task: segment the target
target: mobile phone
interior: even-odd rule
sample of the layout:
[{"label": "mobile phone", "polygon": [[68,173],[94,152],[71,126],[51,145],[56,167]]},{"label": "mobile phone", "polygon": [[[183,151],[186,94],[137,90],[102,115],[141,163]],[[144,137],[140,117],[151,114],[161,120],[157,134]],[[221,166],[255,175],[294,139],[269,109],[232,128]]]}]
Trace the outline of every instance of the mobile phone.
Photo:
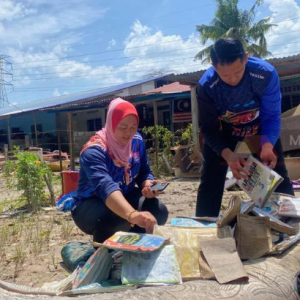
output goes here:
[{"label": "mobile phone", "polygon": [[161,192],[170,184],[166,182],[167,183],[157,183],[151,186],[151,190],[159,190],[157,191]]}]

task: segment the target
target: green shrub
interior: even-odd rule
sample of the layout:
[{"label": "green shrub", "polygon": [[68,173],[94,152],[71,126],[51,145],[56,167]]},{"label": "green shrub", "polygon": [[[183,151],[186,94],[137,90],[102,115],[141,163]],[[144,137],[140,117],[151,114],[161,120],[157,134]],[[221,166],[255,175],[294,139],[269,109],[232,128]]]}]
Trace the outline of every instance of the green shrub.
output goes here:
[{"label": "green shrub", "polygon": [[18,191],[23,191],[23,195],[26,201],[28,208],[34,211],[37,211],[45,201],[45,197],[44,193],[46,185],[45,178],[52,178],[49,175],[51,172],[46,163],[39,160],[39,158],[36,154],[29,152],[20,152],[18,148],[16,148],[14,154],[17,159],[17,162],[8,161],[4,169],[4,175],[8,181],[13,176],[17,181],[10,180],[11,182],[9,188],[15,187]]}]

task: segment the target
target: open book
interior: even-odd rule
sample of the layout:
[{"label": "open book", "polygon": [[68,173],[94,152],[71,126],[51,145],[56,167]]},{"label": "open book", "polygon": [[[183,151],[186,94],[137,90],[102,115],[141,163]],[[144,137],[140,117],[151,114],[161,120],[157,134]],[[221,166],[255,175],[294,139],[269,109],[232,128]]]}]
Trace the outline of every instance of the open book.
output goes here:
[{"label": "open book", "polygon": [[282,181],[284,179],[280,175],[256,159],[252,156],[249,156],[247,160],[248,164],[244,168],[249,171],[250,175],[249,178],[245,179],[236,180],[237,183],[242,190],[255,202],[258,207],[263,208],[268,200],[271,194]]}]

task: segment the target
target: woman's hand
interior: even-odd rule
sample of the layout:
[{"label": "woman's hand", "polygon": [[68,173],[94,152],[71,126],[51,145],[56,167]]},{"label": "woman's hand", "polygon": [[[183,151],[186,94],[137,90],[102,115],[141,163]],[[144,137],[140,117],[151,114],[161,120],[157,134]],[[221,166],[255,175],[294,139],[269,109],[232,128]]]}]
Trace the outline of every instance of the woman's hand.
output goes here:
[{"label": "woman's hand", "polygon": [[143,182],[143,187],[141,191],[142,195],[146,198],[153,198],[157,197],[159,193],[158,192],[157,190],[151,190],[151,187],[152,185],[158,183],[154,180],[147,180]]},{"label": "woman's hand", "polygon": [[146,233],[153,233],[154,225],[157,224],[157,220],[156,219],[150,212],[146,211],[142,211],[140,212],[136,211],[131,214],[129,219],[128,220],[130,223],[146,229]]}]

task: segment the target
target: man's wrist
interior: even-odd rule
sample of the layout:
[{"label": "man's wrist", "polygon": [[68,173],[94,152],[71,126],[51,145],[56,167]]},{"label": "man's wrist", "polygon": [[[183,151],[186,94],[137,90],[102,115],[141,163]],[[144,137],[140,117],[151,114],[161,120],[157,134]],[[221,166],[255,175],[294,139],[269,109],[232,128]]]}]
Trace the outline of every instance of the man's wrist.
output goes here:
[{"label": "man's wrist", "polygon": [[267,142],[262,145],[262,149],[271,149],[272,150],[274,146],[273,145],[272,143],[268,142]]}]

